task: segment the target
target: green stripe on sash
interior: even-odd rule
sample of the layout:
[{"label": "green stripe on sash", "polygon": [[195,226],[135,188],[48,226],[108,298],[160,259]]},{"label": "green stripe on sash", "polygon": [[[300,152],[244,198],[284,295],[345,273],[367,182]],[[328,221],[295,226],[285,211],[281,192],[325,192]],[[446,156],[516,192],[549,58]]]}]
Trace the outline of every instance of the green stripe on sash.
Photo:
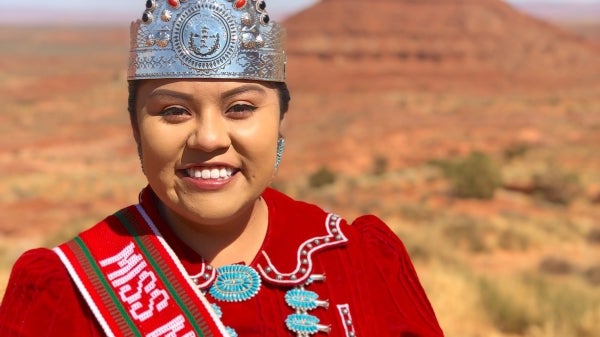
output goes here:
[{"label": "green stripe on sash", "polygon": [[85,244],[80,237],[76,237],[74,240],[77,244],[88,261],[94,272],[97,278],[102,284],[107,293],[111,297],[112,301],[127,324],[131,331],[135,336],[142,337],[142,335],[133,322],[129,314],[126,310],[122,305],[120,300],[117,296],[108,282],[105,278],[102,272]]},{"label": "green stripe on sash", "polygon": [[167,276],[165,275],[152,257],[146,246],[139,237],[139,234],[131,223],[126,219],[126,215],[122,214],[123,212],[113,214],[119,219],[123,225],[129,232],[136,242],[138,247],[146,257],[147,261],[151,264],[155,271],[169,291],[172,297],[177,303],[194,329],[201,337],[205,336],[188,308],[182,301],[177,292],[172,286]]}]

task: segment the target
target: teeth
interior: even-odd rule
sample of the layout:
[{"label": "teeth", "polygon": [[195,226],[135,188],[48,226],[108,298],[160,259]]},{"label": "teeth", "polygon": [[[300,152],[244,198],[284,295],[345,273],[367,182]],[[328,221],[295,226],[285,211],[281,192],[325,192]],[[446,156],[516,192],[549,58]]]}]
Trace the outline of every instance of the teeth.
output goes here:
[{"label": "teeth", "polygon": [[234,170],[230,168],[203,168],[205,169],[197,168],[191,168],[187,170],[189,176],[194,178],[207,180],[210,179],[223,179],[230,178]]}]

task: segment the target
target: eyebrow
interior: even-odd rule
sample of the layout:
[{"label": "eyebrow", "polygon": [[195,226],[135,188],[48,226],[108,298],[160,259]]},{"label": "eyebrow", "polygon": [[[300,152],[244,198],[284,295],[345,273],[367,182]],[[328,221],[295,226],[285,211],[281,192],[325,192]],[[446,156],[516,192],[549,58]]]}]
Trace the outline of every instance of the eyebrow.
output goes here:
[{"label": "eyebrow", "polygon": [[153,91],[152,91],[149,96],[151,97],[166,96],[174,98],[178,98],[184,100],[193,100],[194,96],[191,94],[184,93],[177,91],[166,89],[157,89]]},{"label": "eyebrow", "polygon": [[[253,91],[263,94],[267,91],[261,86],[254,84],[247,84],[229,90],[222,93],[221,96],[222,99],[227,99],[246,92]],[[165,96],[176,98],[189,101],[194,100],[194,95],[192,94],[166,89],[158,89],[153,91],[150,95],[150,97]]]},{"label": "eyebrow", "polygon": [[265,94],[266,90],[261,86],[256,84],[247,84],[240,86],[224,92],[221,96],[223,99],[230,98],[239,94],[250,91],[255,91],[261,94]]}]

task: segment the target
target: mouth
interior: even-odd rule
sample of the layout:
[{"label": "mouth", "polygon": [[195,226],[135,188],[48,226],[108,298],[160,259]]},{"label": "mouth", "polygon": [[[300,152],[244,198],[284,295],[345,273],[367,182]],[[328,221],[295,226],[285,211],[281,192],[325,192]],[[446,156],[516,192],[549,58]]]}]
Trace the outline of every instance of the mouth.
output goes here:
[{"label": "mouth", "polygon": [[219,166],[215,167],[193,167],[183,170],[184,174],[188,177],[196,179],[209,180],[226,180],[230,178],[240,170],[229,167]]}]

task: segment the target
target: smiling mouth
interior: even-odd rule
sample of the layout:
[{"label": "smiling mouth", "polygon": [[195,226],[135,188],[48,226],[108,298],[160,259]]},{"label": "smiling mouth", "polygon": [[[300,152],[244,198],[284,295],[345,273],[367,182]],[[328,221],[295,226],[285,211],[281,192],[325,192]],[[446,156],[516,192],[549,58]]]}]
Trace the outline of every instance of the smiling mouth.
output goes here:
[{"label": "smiling mouth", "polygon": [[240,171],[229,167],[219,167],[205,168],[195,167],[184,170],[187,176],[195,179],[212,180],[223,180],[231,178],[234,174]]}]

